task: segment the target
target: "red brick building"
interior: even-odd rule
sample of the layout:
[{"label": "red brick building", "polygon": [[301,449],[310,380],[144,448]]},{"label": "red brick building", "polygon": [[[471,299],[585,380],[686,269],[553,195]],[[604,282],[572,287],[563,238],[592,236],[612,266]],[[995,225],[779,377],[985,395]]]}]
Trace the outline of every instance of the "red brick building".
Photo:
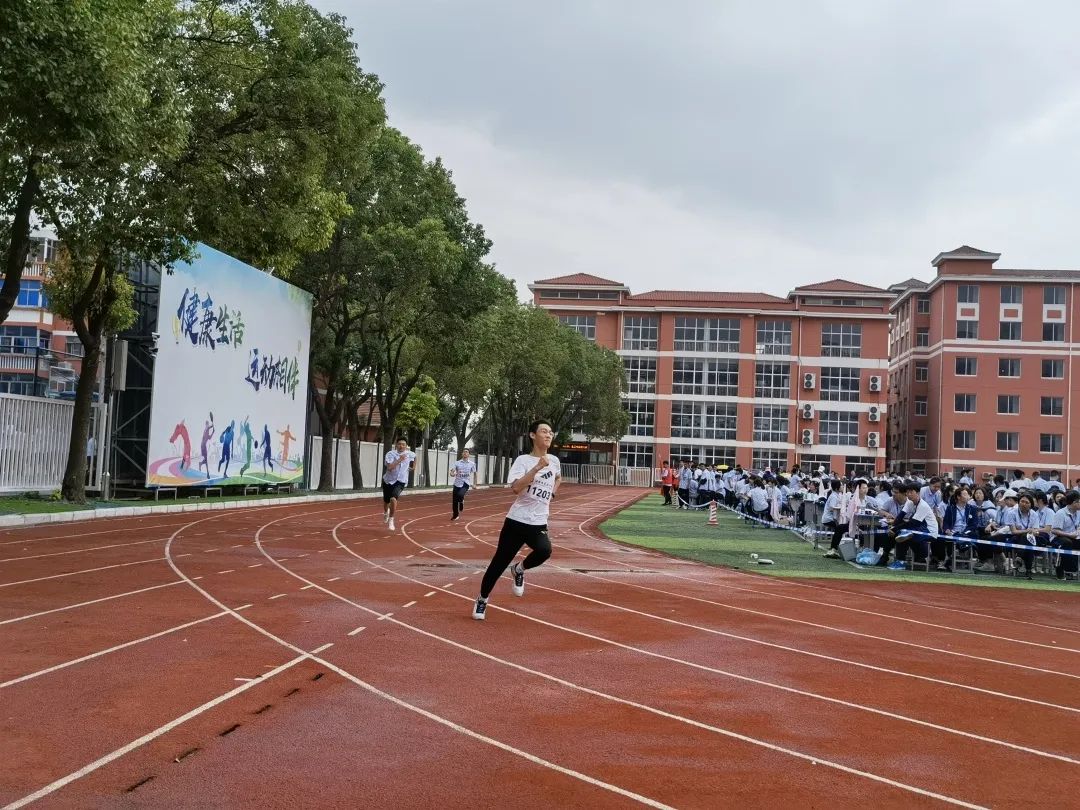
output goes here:
[{"label": "red brick building", "polygon": [[796,288],[786,297],[750,292],[653,291],[634,295],[625,284],[582,273],[538,281],[530,285],[535,303],[587,337],[621,354],[629,383],[625,401],[632,420],[628,434],[615,444],[592,443],[587,450],[569,454],[569,460],[653,468],[665,459],[686,457],[706,462],[776,470],[798,464],[867,472],[885,469],[885,445],[890,291],[842,280],[834,280]]},{"label": "red brick building", "polygon": [[889,455],[895,469],[959,474],[962,469],[974,469],[976,478],[1013,469],[1059,471],[1063,480],[1073,481],[1080,467],[1080,415],[1073,403],[1080,362],[1080,334],[1073,331],[1080,314],[1077,295],[1080,271],[995,268],[1000,255],[965,246],[933,258],[937,278],[927,284],[913,279],[893,287],[889,405]]}]

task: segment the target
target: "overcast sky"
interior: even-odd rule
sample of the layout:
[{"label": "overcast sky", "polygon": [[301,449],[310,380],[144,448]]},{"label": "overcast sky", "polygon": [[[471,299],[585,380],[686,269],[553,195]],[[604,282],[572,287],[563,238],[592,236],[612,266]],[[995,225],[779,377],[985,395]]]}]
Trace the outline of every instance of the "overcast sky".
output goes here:
[{"label": "overcast sky", "polygon": [[1075,237],[1080,204],[1080,48],[1076,44],[1080,6],[1066,2],[771,1],[501,0],[310,0],[318,9],[345,14],[355,33],[362,65],[383,79],[391,120],[431,156],[443,155],[472,214],[494,240],[493,259],[525,297],[530,280],[583,271],[625,282],[635,293],[655,289],[760,290],[782,295],[797,285],[841,276],[883,286],[912,276],[930,279],[932,256],[965,243],[1003,254],[999,267],[1080,268],[1080,242]]}]

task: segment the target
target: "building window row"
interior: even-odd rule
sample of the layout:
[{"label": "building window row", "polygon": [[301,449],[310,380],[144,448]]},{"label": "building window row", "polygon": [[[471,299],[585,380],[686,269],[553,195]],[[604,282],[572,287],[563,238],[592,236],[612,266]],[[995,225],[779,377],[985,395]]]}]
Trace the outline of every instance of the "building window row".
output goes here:
[{"label": "building window row", "polygon": [[792,347],[792,322],[787,320],[763,320],[757,322],[756,335],[756,353],[766,355],[790,355]]},{"label": "building window row", "polygon": [[[1023,325],[1021,321],[1001,321],[999,325],[999,341],[1023,341]],[[1065,342],[1065,324],[1061,322],[1044,322],[1042,326],[1042,342]],[[979,340],[979,320],[957,320],[956,338],[963,340]],[[916,347],[924,347],[929,345],[929,329],[919,328],[916,335]]]},{"label": "building window row", "polygon": [[1,325],[0,330],[0,353],[17,354],[33,353],[38,350],[48,350],[51,337],[50,333],[32,326]]},{"label": "building window row", "polygon": [[789,434],[789,408],[785,406],[754,406],[753,442],[787,442]]},{"label": "building window row", "polygon": [[627,434],[633,436],[650,437],[654,435],[655,412],[655,402],[644,400],[628,400],[623,403],[630,417]]},{"label": "building window row", "polygon": [[822,327],[821,351],[823,357],[850,357],[857,358],[861,357],[862,341],[862,328],[861,324],[837,323],[824,323]]},{"label": "building window row", "polygon": [[733,403],[673,402],[671,421],[671,438],[709,439],[735,441],[737,431],[737,405]]},{"label": "building window row", "polygon": [[[996,450],[1003,452],[1019,452],[1020,446],[1020,433],[1015,431],[997,431],[996,436]],[[1039,440],[1039,453],[1061,453],[1063,445],[1063,434],[1041,433]],[[953,449],[972,450],[976,449],[976,430],[953,430]],[[916,431],[915,449],[925,449],[925,432]],[[920,433],[922,442],[920,447],[919,439]]]},{"label": "building window row", "polygon": [[573,329],[589,340],[595,341],[596,337],[596,317],[592,315],[559,315],[558,319],[560,323]]},{"label": "building window row", "polygon": [[656,351],[658,347],[658,336],[659,330],[657,318],[645,316],[625,316],[623,332],[623,349],[639,351]]},{"label": "building window row", "polygon": [[675,351],[690,351],[719,353],[724,352],[734,353],[739,351],[741,332],[739,319],[727,319],[684,317],[677,317],[675,323],[674,347]]},{"label": "building window row", "polygon": [[789,398],[790,394],[790,364],[784,363],[774,363],[758,362],[755,366],[755,389],[754,394],[755,398],[764,399]]},{"label": "building window row", "polygon": [[857,446],[859,442],[859,413],[840,411],[819,411],[818,425],[819,435],[819,443],[828,445]]},{"label": "building window row", "polygon": [[[1021,396],[1014,394],[1002,394],[997,396],[997,415],[1018,415],[1021,410]],[[1062,416],[1064,412],[1064,398],[1060,396],[1040,396],[1040,416]],[[975,413],[977,409],[976,402],[978,397],[974,393],[956,393],[954,397],[954,411],[958,413]]]},{"label": "building window row", "polygon": [[676,464],[685,459],[709,465],[724,465],[733,466],[735,462],[735,448],[730,446],[725,447],[719,446],[701,446],[685,444],[673,444],[670,449],[671,463]]},{"label": "building window row", "polygon": [[861,374],[859,369],[834,367],[822,367],[820,377],[820,399],[824,401],[833,401],[856,402],[860,399]]},{"label": "building window row", "polygon": [[656,359],[646,358],[624,357],[623,361],[627,383],[627,389],[629,393],[656,393]]},{"label": "building window row", "polygon": [[[1021,377],[1022,364],[1020,358],[999,358],[998,363],[998,378],[1017,378]],[[1041,375],[1043,379],[1064,379],[1064,359],[1041,359]],[[974,357],[955,357],[955,376],[976,376],[978,371],[978,359]],[[916,381],[919,381],[919,373],[920,365],[916,362]]]},{"label": "building window row", "polygon": [[673,381],[672,390],[674,394],[719,396],[738,396],[739,362],[734,360],[677,359],[673,363]]},{"label": "building window row", "polygon": [[619,464],[624,467],[641,468],[654,468],[654,449],[652,444],[630,443],[621,443],[619,449]]}]

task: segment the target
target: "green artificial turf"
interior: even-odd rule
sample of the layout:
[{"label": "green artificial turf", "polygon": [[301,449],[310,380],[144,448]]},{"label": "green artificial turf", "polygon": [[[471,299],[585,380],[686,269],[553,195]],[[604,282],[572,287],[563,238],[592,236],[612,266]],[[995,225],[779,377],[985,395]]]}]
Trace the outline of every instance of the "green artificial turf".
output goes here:
[{"label": "green artificial turf", "polygon": [[[710,564],[748,570],[772,576],[958,584],[979,587],[1010,587],[1027,589],[1072,591],[1080,595],[1080,584],[1060,582],[1044,575],[1037,575],[1033,581],[1003,576],[904,571],[896,572],[879,569],[860,568],[839,560],[826,559],[822,556],[827,547],[815,550],[809,542],[790,531],[767,528],[751,528],[749,524],[723,509],[719,510],[719,526],[709,526],[707,511],[676,510],[663,506],[659,496],[650,495],[602,523],[600,528],[610,539]],[[752,553],[774,561],[774,565],[761,565],[751,558]]]}]

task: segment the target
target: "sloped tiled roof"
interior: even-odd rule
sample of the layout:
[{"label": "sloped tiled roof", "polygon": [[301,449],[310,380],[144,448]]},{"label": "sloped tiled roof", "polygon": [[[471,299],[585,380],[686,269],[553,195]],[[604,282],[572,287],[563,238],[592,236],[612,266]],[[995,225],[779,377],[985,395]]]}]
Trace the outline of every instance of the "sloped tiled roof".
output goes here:
[{"label": "sloped tiled roof", "polygon": [[988,260],[992,262],[999,260],[1001,254],[984,251],[977,249],[967,245],[963,245],[953,250],[940,253],[932,260],[932,265],[936,267],[946,260]]},{"label": "sloped tiled roof", "polygon": [[570,275],[562,276],[539,280],[534,282],[534,284],[579,286],[607,286],[622,287],[624,286],[621,282],[605,279],[586,273],[578,273]]},{"label": "sloped tiled roof", "polygon": [[1020,269],[992,268],[993,275],[1024,277],[1033,277],[1044,278],[1049,277],[1067,279],[1075,279],[1080,278],[1080,270],[1038,269]]},{"label": "sloped tiled roof", "polygon": [[802,286],[795,288],[794,292],[824,291],[849,292],[862,292],[887,294],[886,290],[880,288],[862,284],[843,279],[833,279],[831,280]]},{"label": "sloped tiled roof", "polygon": [[703,303],[720,304],[790,303],[786,299],[764,293],[750,292],[690,291],[665,290],[655,290],[630,296],[625,300],[629,302],[677,302],[689,304]]},{"label": "sloped tiled roof", "polygon": [[890,285],[889,289],[899,291],[911,289],[924,289],[929,286],[928,282],[913,277],[903,281]]}]

